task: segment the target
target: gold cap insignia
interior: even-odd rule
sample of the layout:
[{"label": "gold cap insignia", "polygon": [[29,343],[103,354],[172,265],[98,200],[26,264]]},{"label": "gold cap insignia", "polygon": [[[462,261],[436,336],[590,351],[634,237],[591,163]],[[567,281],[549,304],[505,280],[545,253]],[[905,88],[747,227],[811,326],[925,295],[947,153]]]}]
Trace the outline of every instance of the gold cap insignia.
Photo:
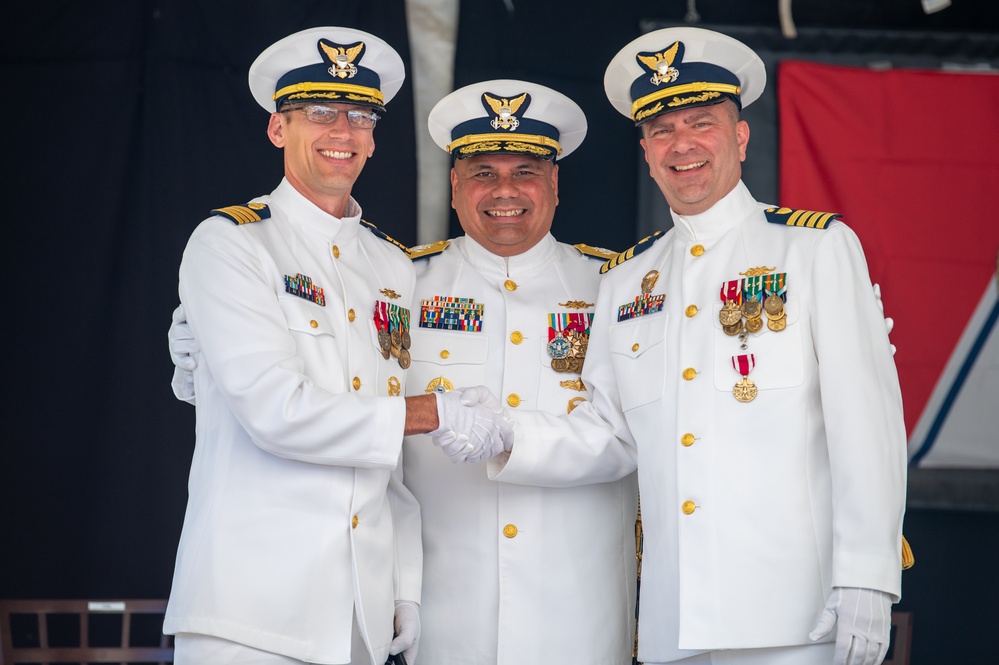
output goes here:
[{"label": "gold cap insignia", "polygon": [[676,42],[664,51],[657,53],[639,53],[636,57],[638,61],[653,73],[650,82],[654,85],[658,86],[662,83],[671,83],[677,80],[679,76],[679,70],[672,65],[680,46],[680,42]]},{"label": "gold cap insignia", "polygon": [[524,93],[519,96],[509,100],[505,98],[496,98],[487,93],[483,93],[483,102],[497,115],[489,122],[493,129],[502,129],[510,131],[514,131],[518,128],[520,121],[515,115],[529,98],[529,93]]},{"label": "gold cap insignia", "polygon": [[346,78],[353,78],[357,73],[357,67],[353,64],[363,51],[365,47],[363,41],[347,47],[341,46],[335,46],[325,40],[320,40],[319,45],[328,58],[331,64],[327,71],[332,76],[343,79]]}]

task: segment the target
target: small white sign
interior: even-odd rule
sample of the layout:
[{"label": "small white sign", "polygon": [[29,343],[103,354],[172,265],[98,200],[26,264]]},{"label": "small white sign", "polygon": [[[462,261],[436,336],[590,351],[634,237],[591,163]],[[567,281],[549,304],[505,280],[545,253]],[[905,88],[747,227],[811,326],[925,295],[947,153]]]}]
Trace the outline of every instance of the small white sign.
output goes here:
[{"label": "small white sign", "polygon": [[108,602],[88,602],[88,610],[93,611],[123,611],[127,608],[125,602]]}]

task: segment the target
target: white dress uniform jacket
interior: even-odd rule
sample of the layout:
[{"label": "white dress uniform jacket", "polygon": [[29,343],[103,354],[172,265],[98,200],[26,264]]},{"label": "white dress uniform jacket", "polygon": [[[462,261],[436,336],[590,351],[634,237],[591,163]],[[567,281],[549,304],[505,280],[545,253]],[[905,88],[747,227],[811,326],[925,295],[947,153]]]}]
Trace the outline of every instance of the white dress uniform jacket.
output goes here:
[{"label": "white dress uniform jacket", "polygon": [[[686,217],[673,213],[674,229],[603,277],[583,378],[595,396],[565,420],[582,432],[606,423],[637,446],[644,533],[638,657],[645,662],[670,662],[705,650],[809,644],[808,636],[833,586],[866,587],[900,595],[901,530],[905,490],[905,435],[898,381],[883,320],[874,297],[864,256],[856,234],[841,222],[824,229],[794,228],[767,222],[763,209],[742,184],[704,214]],[[738,338],[724,334],[719,319],[721,286],[755,267],[787,274],[786,330],[751,333],[744,351]],[[574,475],[601,478],[600,457],[589,450],[575,457],[537,445],[562,425],[542,418],[518,418],[515,448],[498,478],[513,482],[558,480],[549,458],[561,459]],[[652,294],[665,294],[663,310],[618,322],[618,307],[634,301],[649,270],[660,273]],[[732,389],[742,376],[733,368],[732,357],[753,353],[756,366],[748,375],[760,392],[750,403],[736,401]],[[621,453],[605,452],[617,464]]]},{"label": "white dress uniform jacket", "polygon": [[[393,634],[394,600],[419,600],[421,562],[418,509],[396,470],[404,431],[405,405],[402,397],[388,397],[392,381],[404,386],[404,374],[395,358],[384,359],[376,338],[375,301],[410,305],[414,283],[413,265],[400,250],[360,225],[360,209],[352,199],[342,220],[326,214],[284,181],[271,195],[254,200],[269,206],[270,218],[238,226],[219,216],[204,221],[192,234],[180,268],[180,295],[191,327],[202,348],[194,375],[197,398],[197,440],[189,483],[189,498],[164,631],[204,633],[313,663],[349,662],[353,614],[377,665],[385,661]],[[286,284],[313,286],[310,298],[286,292]],[[394,300],[379,292],[382,288],[400,294]]]},{"label": "white dress uniform jacket", "polygon": [[[419,501],[423,520],[424,576],[420,661],[438,665],[547,665],[555,663],[630,665],[634,634],[636,482],[635,475],[591,485],[556,489],[491,482],[484,465],[454,465],[423,436],[406,438],[403,459],[406,484]],[[601,263],[548,236],[524,254],[507,258],[496,256],[468,237],[454,239],[443,253],[416,262],[417,280],[408,393],[417,395],[445,380],[453,388],[486,385],[512,413],[527,408],[565,415],[571,401],[590,398],[588,392],[575,384],[579,374],[553,371],[547,349],[550,314],[593,313]],[[417,326],[422,301],[438,297],[471,298],[483,306],[480,331],[431,329]]]}]

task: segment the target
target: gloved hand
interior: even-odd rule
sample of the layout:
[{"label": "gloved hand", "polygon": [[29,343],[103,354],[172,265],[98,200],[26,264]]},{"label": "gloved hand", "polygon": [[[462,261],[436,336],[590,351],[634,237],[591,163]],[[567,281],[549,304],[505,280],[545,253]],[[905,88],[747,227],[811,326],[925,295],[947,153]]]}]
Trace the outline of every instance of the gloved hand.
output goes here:
[{"label": "gloved hand", "polygon": [[196,402],[193,377],[193,372],[197,365],[196,354],[200,352],[200,344],[195,338],[186,318],[182,303],[174,311],[172,315],[172,322],[168,333],[169,349],[175,368],[171,385],[177,399],[193,404]]},{"label": "gloved hand", "polygon": [[871,589],[848,587],[835,587],[829,597],[827,603],[809,637],[813,641],[819,641],[837,628],[833,665],[880,665],[888,650],[891,620],[891,599],[888,593]]},{"label": "gloved hand", "polygon": [[414,665],[416,657],[421,629],[419,613],[419,606],[413,601],[401,600],[395,602],[395,610],[394,627],[396,636],[391,643],[389,653],[395,655],[401,652],[405,658],[408,665]]},{"label": "gloved hand", "polygon": [[[879,284],[875,283],[873,286],[877,304],[882,315],[884,315],[884,306],[881,297],[881,290]],[[893,329],[894,324],[893,319],[889,317],[885,317],[885,324],[887,333],[890,334]],[[891,352],[894,357],[896,350],[895,344],[890,344]]]},{"label": "gloved hand", "polygon": [[493,457],[513,444],[513,429],[505,410],[487,388],[481,387],[461,389],[436,394],[439,424],[439,428],[429,433],[435,445],[441,448],[454,463],[466,462],[472,463]]}]

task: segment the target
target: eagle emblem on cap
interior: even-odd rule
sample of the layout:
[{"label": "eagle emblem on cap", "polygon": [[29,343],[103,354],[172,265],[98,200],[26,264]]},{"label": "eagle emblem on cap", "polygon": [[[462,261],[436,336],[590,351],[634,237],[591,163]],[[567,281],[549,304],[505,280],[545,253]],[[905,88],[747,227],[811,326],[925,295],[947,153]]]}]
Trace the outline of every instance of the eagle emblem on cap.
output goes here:
[{"label": "eagle emblem on cap", "polygon": [[657,87],[661,83],[673,83],[679,76],[679,70],[672,66],[675,59],[682,46],[680,42],[675,42],[672,46],[659,53],[639,53],[636,57],[638,61],[653,73],[650,82]]},{"label": "eagle emblem on cap", "polygon": [[354,77],[357,73],[357,67],[353,64],[364,50],[365,46],[363,42],[348,46],[339,46],[325,40],[320,40],[319,45],[332,65],[327,70],[330,75],[341,79]]},{"label": "eagle emblem on cap", "polygon": [[[505,98],[497,98],[492,96],[488,93],[483,93],[483,101],[497,116],[490,121],[490,125],[495,129],[502,129],[511,131],[515,131],[521,122],[518,119],[515,115],[525,103],[529,103],[529,94],[525,92],[517,97],[509,100]],[[526,112],[526,105],[524,109]]]}]

